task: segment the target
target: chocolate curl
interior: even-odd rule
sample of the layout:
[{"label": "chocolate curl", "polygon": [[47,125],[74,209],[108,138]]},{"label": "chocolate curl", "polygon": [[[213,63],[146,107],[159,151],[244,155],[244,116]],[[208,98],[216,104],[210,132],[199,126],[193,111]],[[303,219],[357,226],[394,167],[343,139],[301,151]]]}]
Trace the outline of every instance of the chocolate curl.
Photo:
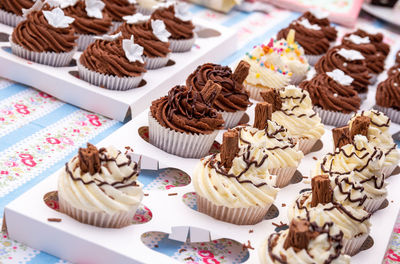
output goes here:
[{"label": "chocolate curl", "polygon": [[330,180],[328,175],[319,175],[312,178],[311,187],[312,185],[312,196],[311,207],[315,207],[319,204],[326,204],[332,202],[332,191],[330,183]]},{"label": "chocolate curl", "polygon": [[334,150],[335,152],[336,148],[340,148],[345,145],[350,144],[352,141],[350,137],[349,125],[346,126],[340,127],[332,129],[332,133],[334,144]]},{"label": "chocolate curl", "polygon": [[238,141],[239,143],[239,138],[238,131],[234,130],[229,130],[223,134],[223,142],[221,148],[221,162],[223,166],[227,169],[231,169],[233,160],[239,151],[239,146]]},{"label": "chocolate curl", "polygon": [[80,148],[78,153],[79,163],[80,168],[82,173],[86,173],[88,172],[92,175],[96,174],[96,173],[100,172],[101,168],[99,152],[97,148],[93,145],[89,143],[87,143],[87,148]]},{"label": "chocolate curl", "polygon": [[279,91],[276,90],[271,88],[269,88],[264,92],[259,93],[264,100],[264,101],[273,105],[273,111],[276,111],[281,109],[282,107],[282,102]]},{"label": "chocolate curl", "polygon": [[371,123],[371,119],[369,117],[365,116],[358,116],[352,121],[351,126],[350,133],[350,137],[353,141],[355,135],[360,135],[367,136],[368,134],[368,129]]},{"label": "chocolate curl", "polygon": [[219,84],[216,83],[211,80],[208,80],[206,84],[200,93],[205,103],[212,106],[215,100],[221,92],[222,88]]},{"label": "chocolate curl", "polygon": [[283,246],[286,250],[290,247],[294,249],[297,252],[303,249],[307,249],[309,244],[310,240],[318,235],[316,232],[314,232],[310,231],[310,224],[307,220],[297,219],[293,219],[290,224],[289,229],[288,235],[285,241]]},{"label": "chocolate curl", "polygon": [[236,66],[235,72],[234,72],[232,77],[233,79],[234,80],[239,83],[242,84],[247,77],[249,73],[250,68],[250,64],[242,60],[241,60],[237,67]]},{"label": "chocolate curl", "polygon": [[260,130],[265,129],[265,128],[267,125],[267,121],[272,119],[272,106],[270,103],[262,102],[263,103],[258,103],[255,108],[255,118],[253,127],[260,129]]}]

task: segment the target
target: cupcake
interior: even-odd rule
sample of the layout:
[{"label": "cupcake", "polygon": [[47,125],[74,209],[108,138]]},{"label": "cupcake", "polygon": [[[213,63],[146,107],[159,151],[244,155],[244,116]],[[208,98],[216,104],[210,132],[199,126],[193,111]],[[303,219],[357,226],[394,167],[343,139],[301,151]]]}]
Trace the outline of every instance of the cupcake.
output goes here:
[{"label": "cupcake", "polygon": [[290,224],[289,229],[272,234],[262,243],[259,249],[259,264],[279,264],[283,263],[292,264],[296,264],[300,263],[307,264],[323,264],[327,263],[336,264],[350,264],[350,256],[344,255],[341,251],[343,244],[342,240],[343,234],[333,224],[328,224],[321,227],[308,221],[299,219],[293,219]]},{"label": "cupcake", "polygon": [[33,8],[27,11],[26,19],[17,25],[10,38],[11,49],[13,54],[28,60],[47,65],[57,67],[67,66],[70,62],[76,50],[75,38],[75,31],[70,25],[75,19],[64,15],[64,13],[59,7],[52,9],[46,7],[46,10],[42,10],[43,2],[38,1]]},{"label": "cupcake", "polygon": [[377,75],[384,71],[385,57],[381,52],[377,52],[376,48],[371,42],[368,36],[364,37],[360,37],[360,36],[348,33],[350,34],[346,34],[342,40],[342,46],[347,49],[356,50],[358,51],[365,57],[368,69],[372,77],[370,81],[373,85],[376,81]]},{"label": "cupcake", "polygon": [[103,1],[105,5],[104,9],[106,13],[110,16],[112,20],[113,26],[110,32],[114,32],[118,27],[122,25],[124,21],[123,18],[125,16],[129,16],[133,15],[137,12],[137,8],[136,0],[103,0]]},{"label": "cupcake", "polygon": [[325,36],[329,41],[332,45],[336,42],[337,36],[337,31],[335,27],[331,26],[330,20],[328,18],[329,13],[320,11],[307,11],[301,15],[298,20],[307,19],[311,24],[315,24],[321,27],[321,29],[323,32]]},{"label": "cupcake", "polygon": [[119,33],[115,35],[106,35],[89,45],[82,54],[78,62],[78,69],[80,78],[94,85],[104,88],[112,90],[124,91],[138,87],[146,71],[142,56],[144,48],[134,43],[133,35],[130,39],[122,39]]},{"label": "cupcake", "polygon": [[396,64],[400,64],[400,49],[396,54],[395,62]]},{"label": "cupcake", "polygon": [[291,83],[296,85],[306,78],[307,73],[310,69],[310,66],[305,57],[304,53],[304,49],[294,41],[295,37],[295,30],[290,30],[288,35],[286,39],[274,40],[272,38],[267,46],[271,48],[279,54],[280,58],[283,62],[288,68],[288,70],[292,73],[290,77]]},{"label": "cupcake", "polygon": [[369,142],[379,149],[380,149],[384,152],[385,158],[382,171],[386,178],[390,176],[399,163],[400,159],[400,154],[389,130],[390,124],[391,123],[389,118],[381,112],[374,110],[369,110],[356,114],[348,123],[350,131],[352,129],[353,125],[357,126],[361,121],[359,120],[366,120],[365,136],[367,137]]},{"label": "cupcake", "polygon": [[308,91],[314,106],[314,109],[320,116],[324,125],[341,126],[345,125],[352,116],[360,107],[360,103],[361,101],[357,93],[352,86],[353,78],[347,75],[345,75],[343,71],[336,69],[331,72],[322,73],[317,75],[309,81],[303,81],[299,87]]},{"label": "cupcake", "polygon": [[87,148],[80,148],[78,155],[74,156],[65,166],[65,170],[61,172],[58,178],[58,194],[60,211],[83,223],[106,228],[120,228],[131,224],[136,211],[143,197],[142,185],[137,180],[140,168],[130,157],[112,147],[98,149],[94,146],[88,143]]},{"label": "cupcake", "polygon": [[317,73],[330,72],[336,69],[343,71],[347,75],[353,78],[352,85],[362,99],[366,99],[371,76],[369,75],[369,71],[366,63],[365,58],[359,51],[347,49],[341,46],[337,46],[329,50],[317,63],[315,67]]},{"label": "cupcake", "polygon": [[214,101],[218,96],[221,90],[221,86],[209,80],[204,88],[199,92],[192,88],[184,86],[175,86],[168,92],[168,96],[165,96],[152,102],[149,114],[149,138],[151,144],[169,153],[186,158],[200,158],[207,155],[218,133],[218,129],[222,129],[224,122],[222,116],[217,110],[212,107]]},{"label": "cupcake", "polygon": [[307,91],[298,88],[292,85],[290,85],[282,89],[278,90],[269,89],[268,91],[261,93],[261,95],[265,101],[273,105],[272,120],[284,127],[289,133],[298,147],[305,155],[309,153],[314,145],[322,136],[325,132],[324,127],[319,116],[313,109],[311,99]]},{"label": "cupcake", "polygon": [[19,23],[24,20],[23,13],[22,9],[29,9],[34,5],[35,1],[31,0],[4,0],[0,1],[0,23],[8,25],[12,27],[14,27]]},{"label": "cupcake", "polygon": [[240,147],[238,142],[239,137],[236,131],[228,131],[224,133],[221,153],[208,156],[200,160],[194,171],[193,178],[194,187],[197,194],[197,210],[219,220],[239,225],[253,225],[262,221],[277,195],[278,189],[274,188],[276,179],[275,175],[270,175],[267,168],[268,160],[266,153],[261,148],[252,148],[248,146]]},{"label": "cupcake", "polygon": [[212,80],[214,83],[218,83],[222,88],[221,92],[214,102],[214,108],[220,112],[225,122],[225,128],[231,128],[237,125],[243,116],[250,103],[248,93],[244,88],[243,83],[249,72],[250,65],[243,61],[241,61],[233,74],[232,70],[227,66],[223,66],[216,64],[208,63],[198,66],[196,70],[187,78],[186,83],[187,86],[201,92],[208,80]]},{"label": "cupcake", "polygon": [[108,33],[112,27],[112,18],[108,15],[104,9],[105,5],[101,0],[78,0],[73,6],[69,6],[64,9],[65,14],[72,17],[76,20],[71,24],[78,36],[77,44],[78,42],[78,50],[82,51],[86,49],[90,44],[94,42],[96,36],[101,36]]},{"label": "cupcake", "polygon": [[124,18],[125,22],[117,29],[117,32],[121,32],[124,38],[129,38],[133,35],[135,39],[135,42],[144,47],[144,59],[147,69],[155,69],[163,67],[168,63],[171,52],[168,40],[170,33],[166,30],[164,22],[161,20],[151,20],[149,16],[144,16],[139,13],[132,16],[125,16]]},{"label": "cupcake", "polygon": [[312,175],[326,174],[332,177],[348,174],[354,171],[353,183],[354,182],[360,183],[363,187],[367,198],[364,204],[365,209],[369,212],[375,212],[386,198],[387,194],[385,179],[382,170],[385,160],[385,156],[383,151],[377,148],[363,135],[352,133],[355,134],[354,139],[351,139],[349,144],[337,147],[335,151],[327,154],[318,161]]},{"label": "cupcake", "polygon": [[351,33],[352,34],[357,35],[361,37],[368,37],[373,45],[374,45],[377,51],[378,52],[382,53],[385,58],[385,60],[390,51],[390,46],[386,43],[383,40],[384,37],[382,33],[376,32],[370,32],[366,29],[357,29],[357,30]]},{"label": "cupcake", "polygon": [[348,205],[344,205],[337,201],[331,187],[331,181],[327,175],[319,175],[312,178],[312,191],[303,192],[296,200],[288,211],[288,216],[289,220],[296,219],[304,219],[315,224],[320,227],[333,224],[335,226],[343,233],[343,247],[342,252],[352,256],[358,253],[360,248],[369,235],[371,225],[369,219],[371,215],[361,207],[353,207]]},{"label": "cupcake", "polygon": [[260,93],[270,88],[275,89],[279,89],[287,86],[290,82],[292,74],[289,70],[288,66],[280,59],[280,54],[272,48],[271,41],[268,46],[264,44],[257,46],[249,53],[247,53],[243,60],[250,64],[249,74],[244,82],[247,91],[249,91],[251,98],[259,101],[263,101]]},{"label": "cupcake", "polygon": [[393,66],[387,71],[388,77],[391,77],[399,73],[400,73],[400,64],[396,64]]},{"label": "cupcake", "polygon": [[170,47],[173,52],[185,52],[190,51],[195,41],[194,26],[191,20],[191,15],[188,10],[188,5],[184,3],[168,2],[164,4],[160,4],[155,7],[155,11],[151,14],[151,19],[156,20],[161,20],[165,23],[167,31],[171,33],[171,36],[169,37]]},{"label": "cupcake", "polygon": [[400,124],[400,72],[393,75],[382,82],[378,85],[376,93],[376,104],[374,108],[386,114],[390,118],[392,122]]},{"label": "cupcake", "polygon": [[309,20],[303,17],[302,19],[294,21],[287,27],[278,32],[277,39],[287,38],[290,30],[292,29],[296,31],[296,35],[295,39],[298,44],[304,49],[306,58],[309,64],[313,66],[328,50],[330,46],[329,40],[326,38],[325,34],[320,26],[316,24],[311,24]]}]

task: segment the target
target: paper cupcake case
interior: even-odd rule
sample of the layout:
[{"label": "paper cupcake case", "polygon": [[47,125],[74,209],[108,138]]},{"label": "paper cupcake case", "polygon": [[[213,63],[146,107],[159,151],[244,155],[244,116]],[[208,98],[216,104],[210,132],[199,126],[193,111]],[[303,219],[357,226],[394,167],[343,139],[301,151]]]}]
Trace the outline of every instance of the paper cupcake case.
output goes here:
[{"label": "paper cupcake case", "polygon": [[89,45],[95,41],[94,36],[96,35],[92,35],[78,34],[78,39],[76,41],[78,48],[79,51],[84,51]]},{"label": "paper cupcake case", "polygon": [[386,198],[386,196],[382,197],[372,198],[367,198],[364,203],[363,206],[366,208],[364,209],[370,213],[373,213],[377,211],[379,209]]},{"label": "paper cupcake case", "polygon": [[170,56],[170,54],[169,54],[165,57],[156,57],[152,58],[144,56],[144,60],[146,65],[145,64],[146,69],[150,69],[148,70],[161,68],[165,66],[166,66],[169,60]]},{"label": "paper cupcake case", "polygon": [[219,111],[221,114],[225,122],[224,126],[226,130],[234,127],[238,125],[239,122],[242,118],[245,113],[245,111],[228,112],[224,111]]},{"label": "paper cupcake case", "polygon": [[304,155],[306,155],[311,152],[311,151],[313,147],[319,139],[313,139],[315,138],[310,139],[306,138],[293,138],[294,142],[297,143],[298,147],[299,150],[303,152]]},{"label": "paper cupcake case", "polygon": [[197,208],[199,212],[206,214],[216,219],[238,225],[253,225],[258,223],[262,221],[269,209],[272,204],[269,204],[263,207],[236,208],[231,208],[224,206],[219,206],[210,201],[205,198],[198,195],[197,198]]},{"label": "paper cupcake case", "polygon": [[382,170],[382,174],[385,175],[385,179],[390,177],[393,172],[398,165],[396,164],[394,165],[388,166],[384,166]]},{"label": "paper cupcake case", "polygon": [[61,67],[69,65],[76,51],[76,48],[69,52],[55,53],[57,52],[36,52],[28,50],[12,42],[10,36],[10,41],[12,53],[17,56],[38,63],[56,67]]},{"label": "paper cupcake case", "polygon": [[10,12],[8,12],[2,9],[0,9],[0,23],[8,25],[12,27],[14,27],[26,18],[22,17],[24,16],[19,16]]},{"label": "paper cupcake case", "polygon": [[318,61],[324,54],[318,55],[309,55],[305,54],[305,56],[308,62],[311,66],[314,66]]},{"label": "paper cupcake case", "polygon": [[139,5],[137,7],[137,12],[142,14],[145,15],[151,15],[153,13],[153,9],[151,9],[145,8]]},{"label": "paper cupcake case", "polygon": [[207,156],[210,149],[219,131],[217,130],[210,134],[200,134],[184,133],[178,132],[162,126],[159,123],[151,114],[151,111],[148,116],[149,120],[149,139],[151,144],[171,154],[186,158],[201,158]]},{"label": "paper cupcake case", "polygon": [[179,40],[169,39],[170,47],[170,48],[172,51],[173,52],[185,52],[190,51],[195,42],[195,37],[192,37],[194,38],[183,40]]},{"label": "paper cupcake case", "polygon": [[292,76],[290,78],[290,83],[293,85],[297,85],[301,83],[302,81],[306,79],[306,76],[307,72],[303,74],[296,73],[292,73]]},{"label": "paper cupcake case", "polygon": [[314,105],[313,110],[318,113],[320,117],[323,124],[332,126],[337,127],[345,126],[352,117],[354,114],[354,112],[350,113],[344,113],[327,110],[322,109],[321,107],[315,106]]},{"label": "paper cupcake case", "polygon": [[358,253],[361,247],[365,241],[368,237],[368,234],[364,234],[357,237],[355,237],[351,239],[343,239],[343,248],[342,250],[344,254],[349,254],[347,255],[353,256]]},{"label": "paper cupcake case", "polygon": [[378,106],[380,105],[376,105],[372,107],[381,112],[382,112],[389,117],[391,121],[395,123],[400,124],[400,111],[393,108]]},{"label": "paper cupcake case", "polygon": [[250,98],[259,101],[264,101],[260,94],[264,89],[260,87],[255,86],[247,83],[248,84],[245,84],[246,89],[249,93]]},{"label": "paper cupcake case", "polygon": [[268,169],[269,173],[277,176],[276,185],[278,188],[282,188],[288,185],[293,177],[293,176],[297,169],[297,167],[287,167],[285,168],[278,168]]},{"label": "paper cupcake case", "polygon": [[78,59],[77,64],[80,78],[94,85],[105,88],[110,90],[123,91],[129,90],[138,87],[143,78],[143,74],[137,77],[119,77],[100,73],[90,70],[81,64]]},{"label": "paper cupcake case", "polygon": [[111,29],[110,27],[109,33],[112,34],[123,24],[123,22],[117,21],[113,21],[112,24]]}]

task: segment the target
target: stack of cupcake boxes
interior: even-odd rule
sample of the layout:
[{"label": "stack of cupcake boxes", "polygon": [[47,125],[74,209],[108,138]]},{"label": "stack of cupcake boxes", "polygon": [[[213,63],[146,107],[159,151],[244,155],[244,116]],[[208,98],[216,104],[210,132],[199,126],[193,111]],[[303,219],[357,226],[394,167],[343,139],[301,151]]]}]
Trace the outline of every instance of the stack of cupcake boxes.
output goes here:
[{"label": "stack of cupcake boxes", "polygon": [[[219,221],[197,211],[195,206],[190,207],[183,201],[187,194],[194,192],[193,184],[166,190],[155,190],[147,191],[142,203],[152,211],[152,218],[149,222],[132,225],[119,229],[107,229],[84,224],[48,207],[43,200],[46,194],[57,189],[58,176],[60,171],[49,177],[13,201],[5,208],[4,225],[11,238],[69,261],[81,263],[180,263],[165,255],[154,251],[143,243],[141,238],[149,232],[164,232],[169,234],[170,239],[182,242],[208,242],[215,239],[228,238],[248,246],[249,258],[247,263],[258,263],[257,250],[261,243],[280,226],[288,224],[287,211],[298,194],[310,188],[309,182],[304,181],[288,185],[280,190],[274,204],[275,212],[256,225],[241,226]],[[171,58],[177,64],[147,74],[145,78],[147,82],[146,86],[129,92],[108,91],[88,84],[72,76],[70,72],[76,70],[74,66],[57,69],[32,63],[16,57],[7,52],[8,42],[1,44],[3,48],[0,52],[0,60],[10,67],[3,67],[0,74],[27,84],[32,85],[76,105],[122,120],[130,107],[134,118],[122,128],[99,144],[103,146],[112,145],[122,150],[127,146],[131,146],[135,149],[134,160],[141,160],[141,168],[156,171],[162,168],[177,168],[192,176],[198,159],[183,158],[169,154],[148,143],[143,132],[148,124],[149,110],[147,109],[152,99],[162,96],[174,85],[181,83],[194,68],[203,62],[218,61],[232,51],[234,34],[226,29],[195,21],[195,24],[211,28],[220,32],[220,36],[207,39],[197,38],[195,47],[188,54],[173,54]],[[400,185],[400,177],[391,177],[388,186],[387,207],[373,214],[371,218],[371,239],[363,246],[363,250],[352,258],[352,263],[378,263],[382,261],[400,206],[400,194],[397,190]],[[325,133],[321,139],[323,146],[303,158],[298,169],[305,179],[309,178],[311,168],[315,167],[316,159],[333,150],[331,127],[325,126]],[[252,125],[254,118],[254,105],[246,110]],[[370,97],[362,103],[365,109],[372,108],[373,102]],[[393,123],[389,130],[392,134],[400,129],[399,125]],[[11,28],[1,25],[0,30],[7,34],[11,33]],[[222,142],[222,131],[220,131],[215,141]],[[27,73],[24,77],[18,76],[18,72]],[[104,109],[119,108],[116,112]],[[62,219],[55,222],[47,219]]]}]

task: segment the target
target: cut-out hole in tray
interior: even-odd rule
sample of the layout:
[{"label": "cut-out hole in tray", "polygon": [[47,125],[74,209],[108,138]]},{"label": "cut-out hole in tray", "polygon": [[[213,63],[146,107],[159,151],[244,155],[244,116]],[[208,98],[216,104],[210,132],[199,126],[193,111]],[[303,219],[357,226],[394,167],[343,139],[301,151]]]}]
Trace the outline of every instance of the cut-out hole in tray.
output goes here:
[{"label": "cut-out hole in tray", "polygon": [[152,231],[142,234],[141,239],[144,244],[151,249],[159,253],[163,254],[183,263],[229,263],[236,264],[243,263],[248,260],[249,256],[248,249],[238,242],[232,239],[224,238],[207,242],[182,242],[170,239],[168,233]]},{"label": "cut-out hole in tray", "polygon": [[10,35],[6,33],[2,32],[0,32],[0,42],[9,42]]},{"label": "cut-out hole in tray", "polygon": [[[141,204],[137,210],[135,215],[133,219],[132,220],[132,224],[143,224],[149,222],[152,218],[152,213],[150,209],[142,204]],[[59,207],[58,192],[56,191],[52,191],[47,193],[46,193],[43,198],[45,204],[50,208],[59,212]]]},{"label": "cut-out hole in tray", "polygon": [[[147,126],[143,126],[138,129],[138,133],[142,139],[149,143],[149,127]],[[209,154],[212,154],[219,153],[220,147],[220,143],[219,143],[216,141],[214,141],[214,142],[210,149]]]},{"label": "cut-out hole in tray", "polygon": [[221,35],[222,34],[218,31],[214,29],[210,28],[201,27],[197,27],[195,30],[195,32],[198,38],[208,38],[217,37]]}]

